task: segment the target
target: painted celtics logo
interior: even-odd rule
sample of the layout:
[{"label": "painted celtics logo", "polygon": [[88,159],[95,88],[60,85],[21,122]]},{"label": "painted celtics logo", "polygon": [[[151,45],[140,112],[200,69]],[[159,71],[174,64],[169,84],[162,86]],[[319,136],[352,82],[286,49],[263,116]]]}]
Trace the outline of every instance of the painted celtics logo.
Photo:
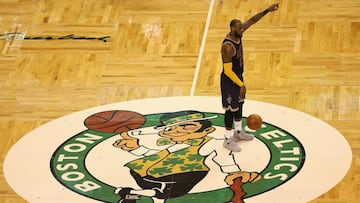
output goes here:
[{"label": "painted celtics logo", "polygon": [[[239,145],[245,147],[241,153],[233,153],[222,147],[224,128],[223,124],[224,114],[190,110],[143,115],[136,112],[121,110],[113,110],[96,113],[87,117],[83,122],[87,129],[73,136],[56,149],[52,156],[50,164],[53,176],[63,185],[74,192],[89,198],[104,202],[140,203],[161,202],[173,203],[188,202],[226,202],[243,203],[248,198],[259,195],[278,187],[296,176],[304,164],[305,158],[305,152],[301,143],[290,133],[269,123],[263,123],[262,127],[256,131],[244,128],[258,138]],[[251,149],[251,153],[246,154],[246,148]]]}]

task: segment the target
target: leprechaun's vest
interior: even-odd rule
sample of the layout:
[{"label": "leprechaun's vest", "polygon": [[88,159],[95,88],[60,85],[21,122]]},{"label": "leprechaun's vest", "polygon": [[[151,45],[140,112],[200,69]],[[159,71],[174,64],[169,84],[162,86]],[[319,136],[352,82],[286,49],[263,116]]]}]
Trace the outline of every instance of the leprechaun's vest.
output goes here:
[{"label": "leprechaun's vest", "polygon": [[138,159],[130,162],[126,164],[126,166],[137,173],[142,177],[149,175],[158,178],[165,176],[196,171],[209,171],[209,168],[205,164],[205,160],[207,156],[201,156],[199,153],[200,148],[207,142],[213,138],[208,137],[200,139],[191,139],[184,142],[183,143],[192,145],[188,147],[177,151],[172,153],[165,149],[155,154]]},{"label": "leprechaun's vest", "polygon": [[[242,76],[244,69],[243,54],[242,39],[242,35],[239,39],[239,43],[237,43],[232,40],[227,36],[223,41],[223,45],[225,43],[230,43],[235,49],[235,53],[233,57],[232,58],[232,69],[235,74],[239,77],[243,77]],[[224,73],[223,71],[222,73]]]}]

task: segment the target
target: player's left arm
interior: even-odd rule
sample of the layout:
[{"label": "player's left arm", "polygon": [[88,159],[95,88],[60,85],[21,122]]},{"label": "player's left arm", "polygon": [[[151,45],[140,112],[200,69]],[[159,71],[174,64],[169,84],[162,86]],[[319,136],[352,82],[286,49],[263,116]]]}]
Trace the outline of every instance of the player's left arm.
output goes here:
[{"label": "player's left arm", "polygon": [[271,12],[278,10],[279,6],[280,3],[277,3],[273,4],[263,11],[255,15],[248,20],[242,25],[241,30],[242,34],[244,32],[251,26],[257,22],[268,13]]}]

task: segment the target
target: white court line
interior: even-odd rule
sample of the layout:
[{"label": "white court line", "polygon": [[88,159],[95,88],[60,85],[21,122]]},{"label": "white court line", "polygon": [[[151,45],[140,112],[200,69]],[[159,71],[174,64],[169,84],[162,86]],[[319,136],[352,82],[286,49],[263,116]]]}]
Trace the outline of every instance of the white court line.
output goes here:
[{"label": "white court line", "polygon": [[194,96],[195,88],[197,83],[198,77],[199,72],[202,59],[204,50],[207,37],[212,14],[213,9],[215,0],[211,0],[210,4],[207,18],[204,31],[202,40],[201,44],[198,58],[197,62],[194,76],[191,89],[190,96]]}]

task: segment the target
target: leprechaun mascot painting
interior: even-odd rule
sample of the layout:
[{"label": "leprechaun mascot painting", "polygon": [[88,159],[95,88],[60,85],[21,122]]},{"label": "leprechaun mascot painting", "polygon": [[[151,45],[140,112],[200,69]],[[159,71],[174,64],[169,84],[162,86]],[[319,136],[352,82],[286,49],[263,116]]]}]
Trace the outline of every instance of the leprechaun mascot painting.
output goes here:
[{"label": "leprechaun mascot painting", "polygon": [[224,181],[231,188],[234,193],[233,198],[227,202],[243,203],[243,197],[245,194],[242,189],[243,184],[259,181],[261,177],[259,173],[242,171],[235,159],[233,153],[220,147],[218,149],[213,147],[207,149],[205,146],[211,144],[211,146],[222,146],[222,140],[209,136],[217,130],[210,121],[215,117],[205,117],[204,113],[197,111],[188,110],[162,114],[159,120],[160,124],[155,127],[160,137],[156,143],[162,149],[152,149],[138,143],[140,139],[130,136],[129,130],[120,134],[122,138],[114,142],[113,146],[130,153],[136,158],[124,165],[128,168],[130,174],[140,188],[120,187],[114,192],[121,197],[120,203],[136,203],[142,197],[150,197],[154,203],[161,203],[167,200],[180,197],[187,194],[208,175],[210,169],[205,163],[210,154],[215,154],[212,159],[225,175]]}]

